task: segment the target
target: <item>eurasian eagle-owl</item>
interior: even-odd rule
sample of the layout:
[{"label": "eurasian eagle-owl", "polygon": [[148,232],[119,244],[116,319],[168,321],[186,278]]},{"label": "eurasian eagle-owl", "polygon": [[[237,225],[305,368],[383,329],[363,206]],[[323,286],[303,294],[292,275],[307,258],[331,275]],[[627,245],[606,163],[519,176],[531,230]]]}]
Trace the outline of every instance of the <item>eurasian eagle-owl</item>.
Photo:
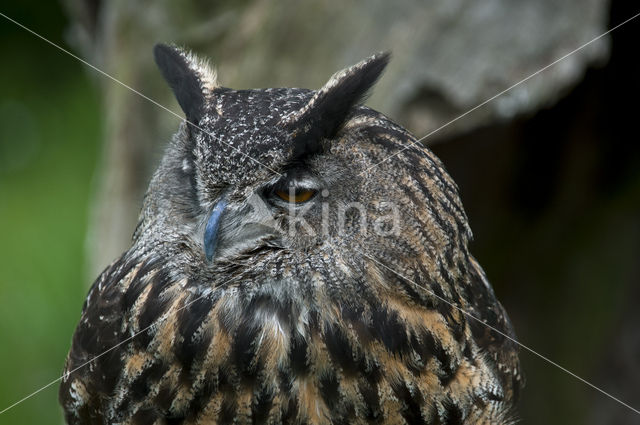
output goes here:
[{"label": "eurasian eagle-owl", "polygon": [[486,424],[511,423],[521,382],[516,346],[508,337],[514,333],[482,270],[467,249],[471,234],[456,186],[438,159],[408,132],[383,115],[359,104],[388,62],[388,54],[377,54],[336,74],[319,90],[288,88],[234,90],[219,86],[207,64],[184,50],[160,44],[154,50],[156,62],[171,87],[187,119],[172,140],[149,186],[131,248],[104,271],[89,291],[66,364],[59,396],[69,424],[267,423],[272,424]]}]

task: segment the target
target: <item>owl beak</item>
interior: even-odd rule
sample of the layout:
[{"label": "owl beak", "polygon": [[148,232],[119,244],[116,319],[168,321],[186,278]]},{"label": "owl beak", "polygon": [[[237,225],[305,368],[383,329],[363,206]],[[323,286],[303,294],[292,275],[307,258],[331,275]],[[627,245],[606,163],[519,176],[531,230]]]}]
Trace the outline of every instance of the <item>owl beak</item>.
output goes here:
[{"label": "owl beak", "polygon": [[205,228],[204,239],[205,256],[209,262],[213,259],[217,249],[218,243],[218,234],[223,213],[227,205],[227,201],[224,198],[216,203],[210,215]]},{"label": "owl beak", "polygon": [[277,224],[267,207],[257,194],[237,203],[233,202],[229,203],[223,199],[216,203],[210,214],[205,228],[204,245],[207,261],[211,262],[230,258],[263,247],[277,248],[281,246],[280,235],[277,230]]}]

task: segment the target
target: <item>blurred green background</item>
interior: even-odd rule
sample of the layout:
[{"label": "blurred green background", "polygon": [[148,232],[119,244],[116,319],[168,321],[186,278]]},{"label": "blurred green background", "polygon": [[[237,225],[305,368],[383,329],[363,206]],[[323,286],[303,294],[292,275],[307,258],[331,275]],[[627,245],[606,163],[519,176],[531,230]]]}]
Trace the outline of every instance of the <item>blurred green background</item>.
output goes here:
[{"label": "blurred green background", "polygon": [[[640,149],[636,129],[638,106],[629,104],[640,96],[639,69],[635,59],[640,24],[634,23],[614,33],[611,59],[605,66],[589,70],[582,82],[556,104],[536,113],[484,126],[433,147],[458,183],[476,238],[472,247],[513,320],[520,341],[639,408],[640,356],[640,315],[635,306],[640,298]],[[85,245],[90,203],[96,190],[95,175],[102,149],[105,122],[100,87],[102,77],[50,45],[0,17],[0,44],[3,57],[0,77],[0,410],[59,377],[89,283]],[[521,401],[522,423],[636,423],[629,411],[533,355],[523,351],[521,358],[528,382]],[[1,11],[67,48],[68,20],[57,2],[4,4]],[[57,383],[0,416],[0,424],[62,423],[57,400]],[[634,14],[631,4],[616,0],[612,5],[611,26]],[[151,63],[150,54],[140,52],[141,61]],[[161,124],[173,128],[175,119]]]},{"label": "blurred green background", "polygon": [[[89,81],[87,70],[78,62],[6,20],[0,18],[0,48],[3,58],[0,68],[0,349],[0,410],[60,376],[87,287],[84,275],[84,245],[91,186],[100,146],[100,111],[97,87]],[[1,12],[28,24],[57,43],[62,43],[66,20],[59,5],[54,2],[15,2],[11,6],[4,3]],[[20,406],[0,415],[0,424],[31,424],[62,423],[55,384]]]}]

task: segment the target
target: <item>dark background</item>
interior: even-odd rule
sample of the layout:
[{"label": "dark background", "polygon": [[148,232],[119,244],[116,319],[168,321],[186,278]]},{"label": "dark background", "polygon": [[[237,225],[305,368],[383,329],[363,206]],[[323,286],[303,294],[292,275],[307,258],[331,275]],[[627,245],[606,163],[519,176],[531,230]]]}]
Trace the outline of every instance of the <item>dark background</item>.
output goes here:
[{"label": "dark background", "polygon": [[[472,250],[487,272],[497,294],[511,316],[521,342],[639,409],[640,314],[635,304],[640,300],[640,144],[637,132],[640,66],[637,59],[640,19],[612,33],[612,54],[608,63],[588,71],[583,81],[556,104],[531,116],[519,116],[502,124],[486,126],[432,147],[458,183],[475,237]],[[101,150],[103,111],[97,79],[103,78],[62,52],[0,17],[0,43],[3,59],[0,68],[0,347],[0,410],[60,376],[63,363],[88,285],[85,270],[85,235],[95,172]],[[638,423],[638,416],[538,357],[524,351],[520,354],[528,382],[521,401],[522,423]],[[15,2],[0,11],[68,49],[65,37],[69,22],[57,2]],[[61,423],[55,384],[0,416],[0,424]],[[609,28],[638,12],[632,2],[613,1]]]},{"label": "dark background", "polygon": [[[485,269],[499,298],[510,314],[521,342],[638,409],[640,405],[640,244],[640,139],[638,132],[640,62],[634,51],[640,36],[640,22],[633,22],[612,32],[612,56],[607,65],[599,69],[590,69],[582,82],[557,104],[532,116],[518,118],[507,124],[487,127],[433,148],[458,183],[475,238],[471,249]],[[640,423],[640,417],[532,354],[522,351],[521,358],[527,379],[522,402],[522,415],[526,423]],[[609,28],[638,13],[632,2],[615,1],[612,6]]]}]

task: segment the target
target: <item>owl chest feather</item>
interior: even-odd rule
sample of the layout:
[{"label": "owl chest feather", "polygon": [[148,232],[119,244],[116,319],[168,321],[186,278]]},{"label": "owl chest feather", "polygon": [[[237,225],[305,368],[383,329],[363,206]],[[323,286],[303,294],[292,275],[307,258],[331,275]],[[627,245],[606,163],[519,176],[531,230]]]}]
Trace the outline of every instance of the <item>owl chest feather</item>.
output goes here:
[{"label": "owl chest feather", "polygon": [[[130,307],[118,322],[123,337],[133,337],[121,347],[120,353],[94,365],[87,373],[71,376],[69,385],[81,388],[77,410],[102,415],[123,423],[150,423],[159,418],[181,419],[186,423],[297,423],[302,424],[363,423],[455,423],[473,415],[488,414],[487,418],[500,418],[500,401],[504,395],[495,374],[473,342],[468,329],[454,331],[449,320],[437,312],[415,305],[405,305],[393,297],[367,300],[365,308],[359,308],[359,303],[318,304],[302,300],[300,293],[272,289],[248,295],[238,287],[191,291],[185,281],[166,283],[170,278],[157,271],[139,279],[147,284],[137,288],[134,275],[144,272],[140,266],[123,278],[117,291]],[[101,309],[94,305],[94,315],[85,321],[97,320],[87,332],[106,333],[95,314]],[[314,295],[317,302],[328,295],[321,290]]]}]

